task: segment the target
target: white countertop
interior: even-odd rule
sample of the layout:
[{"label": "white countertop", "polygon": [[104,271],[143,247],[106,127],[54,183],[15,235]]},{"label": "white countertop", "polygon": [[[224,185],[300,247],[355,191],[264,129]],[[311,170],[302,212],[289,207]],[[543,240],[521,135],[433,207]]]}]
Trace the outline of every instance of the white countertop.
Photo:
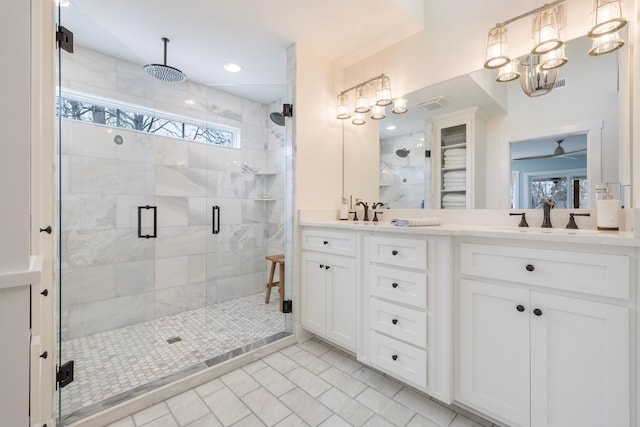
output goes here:
[{"label": "white countertop", "polygon": [[544,241],[609,245],[629,247],[640,247],[640,238],[635,238],[632,232],[622,231],[601,231],[589,229],[541,228],[537,227],[523,228],[512,226],[483,225],[450,224],[444,223],[438,226],[403,227],[393,225],[389,222],[321,220],[304,220],[299,222],[299,226],[306,226],[334,228],[357,231],[372,231],[400,233],[404,234],[461,237],[478,237],[512,239],[535,241]]}]

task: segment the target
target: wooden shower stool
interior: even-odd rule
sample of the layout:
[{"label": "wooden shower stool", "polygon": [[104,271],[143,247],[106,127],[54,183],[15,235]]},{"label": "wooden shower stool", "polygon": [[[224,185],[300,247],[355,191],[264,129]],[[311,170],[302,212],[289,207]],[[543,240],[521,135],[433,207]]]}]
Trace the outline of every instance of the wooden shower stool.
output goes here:
[{"label": "wooden shower stool", "polygon": [[[281,312],[283,307],[284,293],[284,279],[285,275],[284,270],[284,254],[266,256],[265,259],[271,261],[271,265],[269,277],[267,285],[267,289],[265,299],[265,303],[268,304],[270,299],[271,288],[277,285],[279,293],[279,305]],[[279,266],[279,281],[274,282],[274,275],[277,263]]]}]

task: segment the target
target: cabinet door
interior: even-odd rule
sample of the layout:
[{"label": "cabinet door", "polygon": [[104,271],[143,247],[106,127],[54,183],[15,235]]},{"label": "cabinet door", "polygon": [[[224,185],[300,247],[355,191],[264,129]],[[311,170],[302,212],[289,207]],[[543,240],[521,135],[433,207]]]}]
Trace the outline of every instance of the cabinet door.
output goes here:
[{"label": "cabinet door", "polygon": [[327,275],[326,270],[326,255],[313,252],[303,252],[301,258],[302,262],[301,271],[302,272],[301,295],[302,308],[301,311],[301,322],[304,327],[319,334],[326,334],[326,302],[327,294],[326,279]]},{"label": "cabinet door", "polygon": [[349,257],[333,256],[327,256],[326,264],[329,268],[327,272],[327,316],[326,333],[328,338],[349,349],[356,351],[357,309],[357,288],[356,284],[357,276],[355,259]]},{"label": "cabinet door", "polygon": [[575,426],[588,427],[625,426],[630,424],[629,367],[629,317],[628,308],[601,303],[538,293],[531,293],[531,310],[540,309],[531,315],[531,419],[533,427],[564,427]]},{"label": "cabinet door", "polygon": [[467,405],[507,423],[511,426],[529,426],[529,322],[528,291],[467,280],[461,280],[459,292],[458,381],[457,399]]}]

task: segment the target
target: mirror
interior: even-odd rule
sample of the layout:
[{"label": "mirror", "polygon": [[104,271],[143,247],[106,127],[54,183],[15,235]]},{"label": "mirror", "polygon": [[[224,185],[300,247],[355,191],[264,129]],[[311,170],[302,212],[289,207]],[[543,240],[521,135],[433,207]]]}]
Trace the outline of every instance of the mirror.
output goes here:
[{"label": "mirror", "polygon": [[[570,173],[565,179],[577,178],[582,189],[582,203],[590,206],[595,184],[599,182],[620,182],[618,163],[619,138],[618,95],[620,51],[598,57],[589,57],[588,52],[592,42],[585,36],[565,43],[569,62],[561,68],[557,86],[548,95],[532,98],[524,94],[518,81],[503,83],[494,82],[498,71],[482,69],[408,94],[409,113],[397,116],[390,114],[380,122],[380,160],[378,198],[392,208],[428,208],[437,207],[434,201],[434,159],[425,156],[426,152],[434,152],[434,134],[432,120],[436,117],[478,106],[486,118],[483,138],[485,146],[485,171],[473,177],[472,185],[484,196],[476,199],[472,208],[522,208],[526,206],[523,187],[517,189],[512,186],[512,172],[520,170],[522,179],[525,172],[511,162],[511,153],[520,150],[538,150],[542,156],[545,150],[554,150],[555,140],[565,138],[564,147],[566,151],[573,151],[574,138],[580,137],[585,148],[582,166],[555,164],[557,172],[572,169],[584,169],[583,175]],[[527,180],[534,176],[533,163],[527,166]],[[345,177],[349,175],[346,171],[359,166],[346,162]],[[519,202],[514,199],[514,192],[518,192]],[[573,198],[565,205],[572,208]],[[395,125],[395,130],[387,130],[389,125]]]}]

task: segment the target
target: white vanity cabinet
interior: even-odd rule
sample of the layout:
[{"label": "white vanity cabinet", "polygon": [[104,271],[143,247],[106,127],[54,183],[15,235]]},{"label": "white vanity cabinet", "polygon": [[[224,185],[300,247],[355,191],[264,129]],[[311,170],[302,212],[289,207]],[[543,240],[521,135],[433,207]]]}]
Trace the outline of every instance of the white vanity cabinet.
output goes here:
[{"label": "white vanity cabinet", "polygon": [[303,228],[301,234],[301,323],[304,328],[332,342],[352,351],[356,352],[357,334],[357,244],[355,232],[326,230],[321,228]]},{"label": "white vanity cabinet", "polygon": [[450,336],[448,317],[451,313],[448,290],[450,265],[447,255],[450,248],[449,239],[429,238],[397,233],[371,233],[365,240],[366,255],[364,260],[365,282],[363,333],[365,343],[359,358],[380,370],[445,402],[450,402]]},{"label": "white vanity cabinet", "polygon": [[555,427],[568,426],[616,427],[630,425],[630,376],[633,371],[630,358],[630,279],[635,273],[633,250],[599,247],[559,249],[555,246],[519,247],[513,243],[466,241],[459,242],[458,317],[456,387],[455,398],[459,402],[513,426]]}]

